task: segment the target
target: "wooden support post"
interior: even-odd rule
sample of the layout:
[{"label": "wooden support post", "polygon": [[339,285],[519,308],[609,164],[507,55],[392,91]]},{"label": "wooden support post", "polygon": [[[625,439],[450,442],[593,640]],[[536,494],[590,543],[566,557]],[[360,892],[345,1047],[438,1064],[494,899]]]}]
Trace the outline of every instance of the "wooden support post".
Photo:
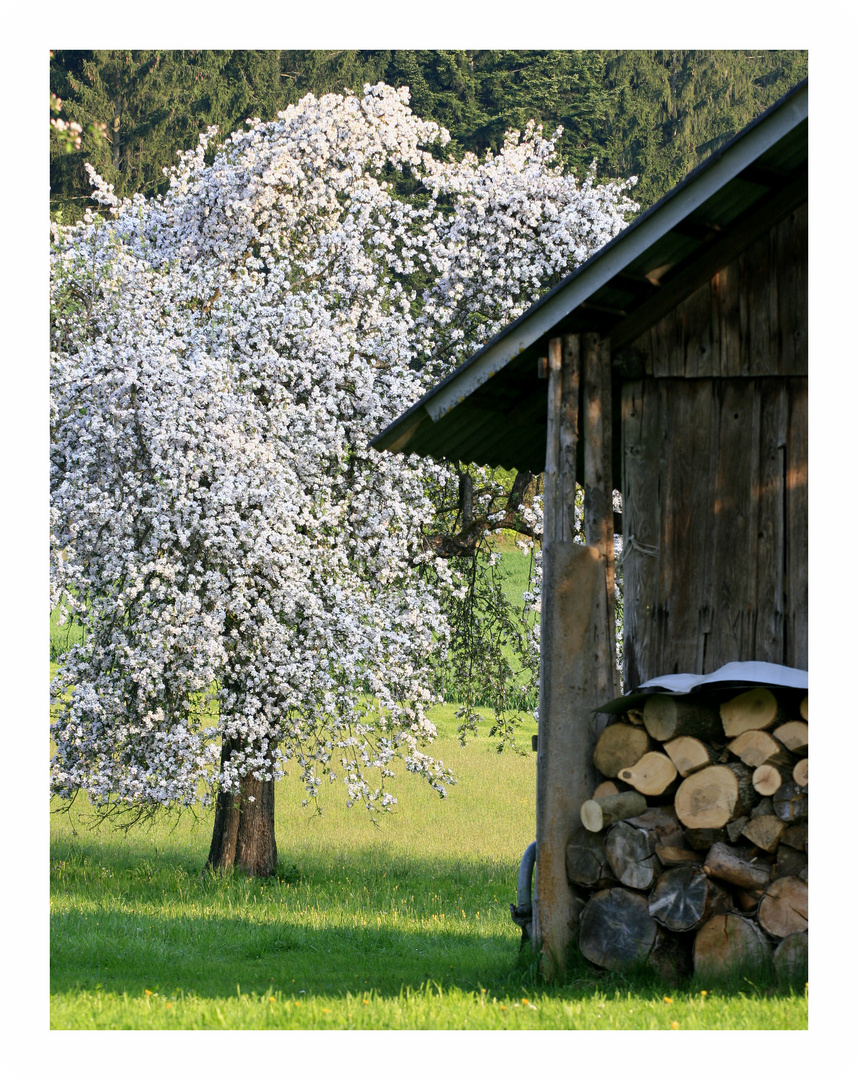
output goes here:
[{"label": "wooden support post", "polygon": [[[548,425],[544,497],[543,580],[541,627],[540,710],[537,767],[536,871],[533,907],[533,940],[542,957],[542,969],[548,978],[563,972],[570,943],[574,938],[582,902],[566,879],[565,846],[580,822],[580,807],[589,799],[596,783],[592,756],[602,725],[594,716],[593,709],[613,694],[605,682],[613,668],[613,604],[607,621],[607,552],[603,533],[598,533],[600,543],[573,544],[575,474],[582,351],[577,336],[550,342],[548,361]],[[598,494],[607,475],[608,500],[602,499],[602,530],[606,513],[613,524],[610,494],[610,443],[605,458],[605,430],[610,438],[610,368],[602,380],[599,370],[604,354],[598,343],[589,376],[598,390],[588,391],[584,381],[583,409],[592,411],[587,456],[603,470],[592,475],[589,487]],[[608,537],[612,569],[613,538],[610,530]],[[611,668],[605,667],[605,656],[611,657]]]}]

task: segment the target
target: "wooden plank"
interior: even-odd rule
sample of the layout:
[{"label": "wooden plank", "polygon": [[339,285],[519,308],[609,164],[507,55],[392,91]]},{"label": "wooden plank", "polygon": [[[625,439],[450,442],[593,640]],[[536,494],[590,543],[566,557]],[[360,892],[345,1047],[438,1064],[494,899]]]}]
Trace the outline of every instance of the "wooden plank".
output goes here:
[{"label": "wooden plank", "polygon": [[732,379],[715,382],[715,391],[720,400],[719,430],[719,449],[716,471],[713,513],[713,547],[714,575],[712,629],[707,648],[707,670],[714,670],[728,662],[747,657],[754,641],[750,628],[751,597],[748,592],[749,567],[753,558],[750,528],[752,516],[752,487],[757,481],[751,474],[753,463],[752,445],[754,386],[750,380]]},{"label": "wooden plank", "polygon": [[785,381],[776,379],[761,379],[758,388],[760,399],[760,436],[756,536],[757,579],[755,604],[756,618],[753,654],[751,658],[786,665],[784,626],[785,585],[784,578],[785,554],[785,493],[784,486],[787,431],[788,390]]},{"label": "wooden plank", "polygon": [[707,282],[682,304],[683,316],[685,320],[685,338],[683,374],[689,378],[708,377],[713,374],[711,319],[711,283]]},{"label": "wooden plank", "polygon": [[574,538],[577,455],[579,428],[579,407],[581,372],[581,344],[579,335],[566,335],[562,340],[562,367],[559,438],[560,474],[558,485],[558,524],[557,539],[570,540]]},{"label": "wooden plank", "polygon": [[592,759],[600,728],[594,709],[604,701],[593,659],[593,638],[604,634],[604,579],[600,554],[595,548],[566,541],[550,543],[543,550],[543,588],[539,734],[537,756],[536,865],[533,919],[534,941],[540,952],[543,974],[550,978],[563,972],[567,954],[583,903],[566,878],[565,848],[580,820],[580,810],[597,784]]},{"label": "wooden plank", "polygon": [[740,316],[740,292],[741,278],[739,265],[735,262],[723,268],[719,275],[719,332],[721,353],[719,372],[722,379],[742,375],[742,330]]},{"label": "wooden plank", "polygon": [[614,575],[612,473],[612,450],[610,341],[593,334],[584,334],[582,338],[583,364],[582,393],[582,409],[584,420],[584,522],[586,543],[599,551],[601,572],[605,583],[604,611],[600,623],[605,627],[606,637],[597,639],[594,645],[594,658],[598,671],[598,684],[607,699],[615,695],[618,688],[615,672]]},{"label": "wooden plank", "polygon": [[706,472],[709,462],[713,386],[710,379],[672,380],[665,384],[667,395],[667,428],[672,433],[667,448],[667,466],[662,478],[662,516],[665,526],[663,533],[661,605],[665,609],[667,634],[662,644],[663,671],[703,671],[705,638],[701,633],[701,614],[705,612],[708,619],[708,599],[703,592],[707,537],[711,530],[711,510]]},{"label": "wooden plank", "polygon": [[789,379],[789,410],[786,461],[786,591],[787,595],[786,616],[786,664],[807,670],[808,664],[808,412],[807,379]]},{"label": "wooden plank", "polygon": [[805,203],[780,224],[777,230],[777,282],[780,355],[780,372],[785,375],[803,376],[808,374],[808,293],[807,204]]},{"label": "wooden plank", "polygon": [[548,390],[546,454],[544,477],[543,512],[543,546],[559,538],[559,514],[560,424],[562,385],[562,340],[553,338],[549,344],[548,367]]},{"label": "wooden plank", "polygon": [[659,673],[653,666],[655,615],[657,595],[660,525],[659,478],[660,443],[664,436],[664,427],[661,422],[657,383],[652,378],[623,384],[621,410],[622,421],[623,501],[624,661],[624,685],[629,690]]},{"label": "wooden plank", "polygon": [[779,374],[777,277],[776,262],[776,226],[747,250],[743,260],[743,294],[746,298],[748,313],[748,326],[747,339],[748,353],[746,365],[747,373],[754,377]]}]

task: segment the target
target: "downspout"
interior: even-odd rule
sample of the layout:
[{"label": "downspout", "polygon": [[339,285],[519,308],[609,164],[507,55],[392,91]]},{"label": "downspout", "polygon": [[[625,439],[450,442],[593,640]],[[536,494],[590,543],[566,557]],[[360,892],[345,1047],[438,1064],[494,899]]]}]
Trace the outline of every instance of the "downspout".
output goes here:
[{"label": "downspout", "polygon": [[536,840],[525,850],[520,866],[518,880],[517,901],[516,905],[510,905],[511,916],[513,920],[522,930],[522,946],[532,939],[532,903],[534,870],[536,855]]}]

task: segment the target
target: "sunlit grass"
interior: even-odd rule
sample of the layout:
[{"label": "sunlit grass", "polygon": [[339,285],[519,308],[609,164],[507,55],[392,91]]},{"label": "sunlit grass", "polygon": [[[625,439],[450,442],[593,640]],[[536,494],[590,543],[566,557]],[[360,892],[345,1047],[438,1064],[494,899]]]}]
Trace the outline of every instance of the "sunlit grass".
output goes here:
[{"label": "sunlit grass", "polygon": [[121,833],[107,825],[95,825],[83,807],[51,818],[51,1027],[114,1029],[322,1029],[431,1029],[578,1028],[582,1029],[803,1028],[808,1024],[805,990],[774,992],[748,984],[702,995],[698,986],[668,991],[651,978],[625,978],[578,965],[562,987],[542,984],[527,953],[519,959],[520,933],[509,917],[521,854],[534,835],[535,755],[496,754],[494,744],[481,736],[462,749],[455,736],[457,723],[450,706],[434,710],[440,737],[434,749],[460,780],[442,801],[420,779],[404,774],[394,784],[401,803],[375,827],[358,807],[348,811],[336,784],[323,794],[323,814],[301,809],[302,788],[294,776],[281,781],[277,795],[278,877],[265,881],[203,873],[212,828],[209,813]]}]

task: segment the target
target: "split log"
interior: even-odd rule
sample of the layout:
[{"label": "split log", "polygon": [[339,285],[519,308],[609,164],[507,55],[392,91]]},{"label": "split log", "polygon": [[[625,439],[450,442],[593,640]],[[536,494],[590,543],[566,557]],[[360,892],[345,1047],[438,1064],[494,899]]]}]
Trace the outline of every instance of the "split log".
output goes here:
[{"label": "split log", "polygon": [[666,868],[688,865],[697,865],[703,862],[703,856],[701,852],[672,845],[656,845],[655,853],[662,865]]},{"label": "split log", "polygon": [[647,966],[658,974],[660,978],[670,985],[680,985],[693,973],[692,946],[691,934],[677,935],[658,927],[655,943],[647,959]]},{"label": "split log", "polygon": [[687,828],[719,828],[746,813],[756,800],[751,782],[751,770],[743,764],[732,763],[723,765],[712,765],[692,774],[684,779],[676,792],[675,805],[680,820]]},{"label": "split log", "polygon": [[777,850],[780,840],[786,828],[785,824],[775,815],[761,815],[750,820],[743,830],[742,835],[756,847],[770,854]]},{"label": "split log", "polygon": [[698,930],[694,940],[693,955],[695,975],[714,976],[728,975],[745,967],[758,965],[764,962],[772,951],[763,933],[752,919],[733,914],[718,914],[708,921]]},{"label": "split log", "polygon": [[790,824],[799,823],[808,816],[808,799],[806,789],[799,787],[790,779],[780,787],[773,795],[773,806],[775,814],[782,820]]},{"label": "split log", "polygon": [[781,981],[800,985],[808,981],[808,931],[791,933],[783,938],[775,950],[773,958],[773,962],[776,975]]},{"label": "split log", "polygon": [[651,743],[646,730],[626,723],[618,722],[607,726],[599,736],[593,755],[593,764],[602,775],[609,778],[617,777],[624,768],[634,765],[650,749]]},{"label": "split log", "polygon": [[755,912],[764,893],[763,889],[753,890],[747,890],[734,888],[733,894],[736,905],[743,912],[748,913]]},{"label": "split log", "polygon": [[804,824],[792,825],[787,827],[784,832],[781,839],[781,843],[804,852],[808,852],[808,826],[805,822]]},{"label": "split log", "polygon": [[776,863],[772,871],[775,878],[798,877],[805,881],[807,880],[808,857],[806,853],[792,848],[787,845],[778,847]]},{"label": "split log", "polygon": [[763,796],[759,801],[755,807],[753,807],[750,813],[750,817],[754,818],[759,816],[770,815],[774,814],[773,804],[771,798]]},{"label": "split log", "polygon": [[714,844],[726,842],[727,838],[726,830],[722,828],[718,829],[699,829],[685,828],[685,838],[688,846],[697,851],[708,851]]},{"label": "split log", "polygon": [[664,753],[652,751],[644,754],[633,766],[620,770],[619,778],[633,787],[643,795],[655,796],[664,794],[677,777],[677,770],[671,759]]},{"label": "split log", "polygon": [[697,697],[677,697],[661,694],[656,694],[646,699],[643,712],[644,724],[647,732],[655,739],[663,743],[683,735],[689,735],[706,740],[719,737],[721,733],[718,712],[715,706]]},{"label": "split log", "polygon": [[749,767],[756,768],[761,765],[768,764],[790,766],[794,763],[795,757],[768,732],[761,730],[747,730],[729,743],[727,749]]},{"label": "split log", "polygon": [[623,884],[631,888],[648,889],[661,869],[661,865],[655,852],[656,846],[682,843],[683,834],[675,813],[667,808],[653,808],[617,824],[608,833],[605,845],[608,862],[616,878]]},{"label": "split log", "polygon": [[740,850],[718,843],[711,848],[704,863],[704,868],[710,876],[744,889],[757,889],[767,887],[772,879],[772,868],[765,862],[749,860]]},{"label": "split log", "polygon": [[772,882],[761,901],[757,917],[760,926],[768,933],[777,938],[784,938],[790,934],[806,931],[808,923],[808,885],[796,877],[781,877]]},{"label": "split log", "polygon": [[567,876],[571,884],[591,888],[603,888],[616,883],[608,862],[605,848],[604,835],[580,827],[573,835],[566,847],[566,864]]},{"label": "split log", "polygon": [[727,912],[732,908],[730,895],[725,889],[707,876],[701,866],[683,866],[667,870],[659,877],[649,897],[649,913],[661,925],[674,932],[684,932],[696,929],[701,923],[714,915]]},{"label": "split log", "polygon": [[797,786],[803,788],[807,788],[808,784],[808,760],[806,757],[799,760],[793,768],[792,779]]},{"label": "split log", "polygon": [[772,735],[789,750],[797,754],[806,754],[808,747],[808,726],[806,722],[800,721],[789,721],[773,729]]},{"label": "split log", "polygon": [[585,905],[580,916],[579,949],[586,959],[599,966],[614,971],[625,971],[646,960],[656,942],[658,925],[649,914],[646,896],[618,887],[597,891]]},{"label": "split log", "polygon": [[786,719],[785,715],[772,691],[760,686],[747,691],[721,704],[720,713],[724,734],[731,739],[748,730],[767,729]]},{"label": "split log", "polygon": [[685,777],[717,761],[719,752],[693,736],[680,736],[665,742],[663,749],[673,762],[680,776]]},{"label": "split log", "polygon": [[727,824],[726,829],[727,836],[730,843],[736,843],[742,835],[745,827],[749,822],[750,818],[747,816],[742,816]]},{"label": "split log", "polygon": [[633,790],[586,801],[582,804],[580,814],[582,823],[590,832],[599,832],[616,822],[640,814],[646,810],[646,798]]},{"label": "split log", "polygon": [[765,764],[757,767],[754,771],[752,777],[752,785],[759,794],[766,796],[774,796],[784,783],[791,779],[791,770],[782,766],[771,764]]}]

